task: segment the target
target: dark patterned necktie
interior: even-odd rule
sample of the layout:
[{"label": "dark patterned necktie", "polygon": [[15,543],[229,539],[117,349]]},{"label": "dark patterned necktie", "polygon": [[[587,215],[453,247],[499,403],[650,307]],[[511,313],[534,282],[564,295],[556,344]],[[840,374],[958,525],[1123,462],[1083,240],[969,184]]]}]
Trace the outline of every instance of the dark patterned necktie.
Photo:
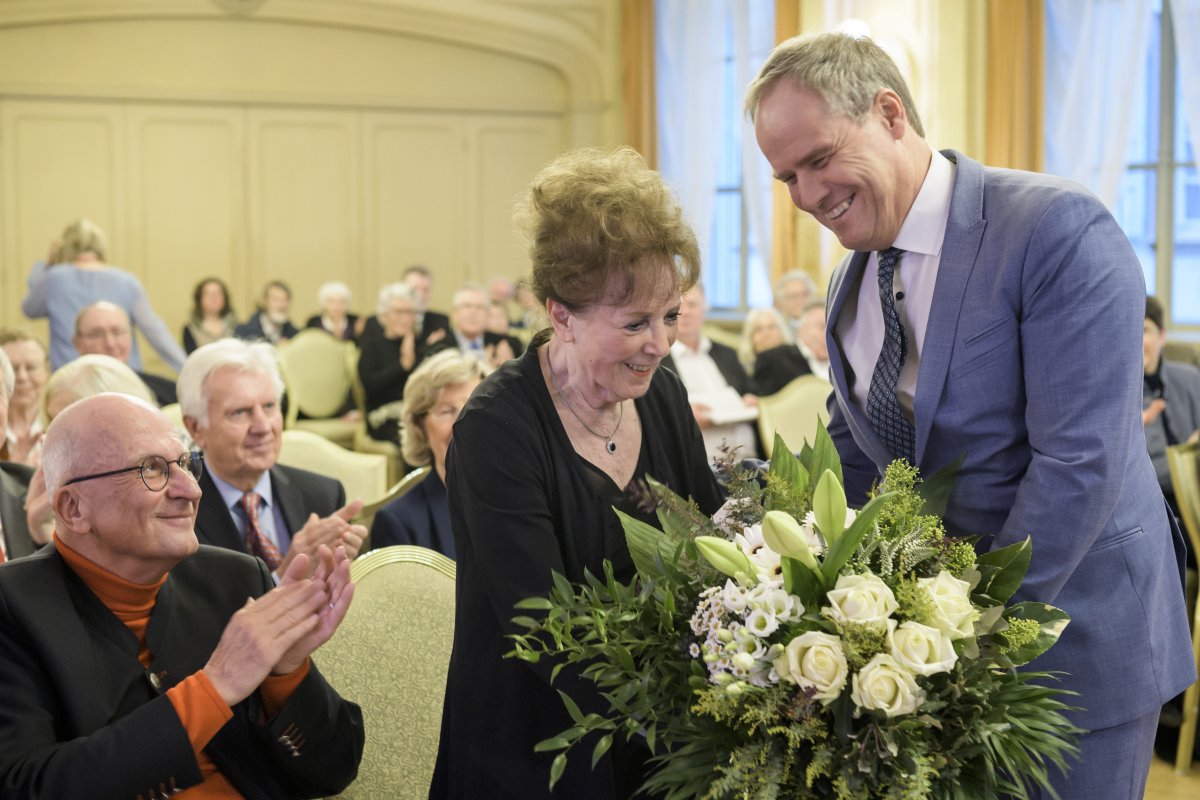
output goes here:
[{"label": "dark patterned necktie", "polygon": [[260,557],[273,573],[277,570],[282,560],[279,550],[261,528],[259,522],[259,510],[260,496],[254,492],[246,492],[241,499],[241,505],[246,515],[247,522],[246,529],[246,541],[247,551],[251,554]]},{"label": "dark patterned necktie", "polygon": [[894,457],[907,459],[910,463],[915,461],[915,433],[913,425],[903,413],[896,394],[897,382],[907,354],[907,335],[896,308],[893,290],[893,278],[896,266],[903,251],[894,247],[878,252],[878,289],[882,307],[884,324],[884,342],[872,376],[868,394],[866,412],[873,428]]}]

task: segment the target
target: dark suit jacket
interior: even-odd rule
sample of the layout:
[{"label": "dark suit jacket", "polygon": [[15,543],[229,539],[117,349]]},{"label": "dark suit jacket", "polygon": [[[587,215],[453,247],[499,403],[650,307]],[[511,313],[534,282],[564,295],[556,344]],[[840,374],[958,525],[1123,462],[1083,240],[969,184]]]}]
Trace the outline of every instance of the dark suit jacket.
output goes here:
[{"label": "dark suit jacket", "polygon": [[793,380],[798,377],[812,373],[811,366],[795,344],[784,344],[761,352],[756,356],[752,381],[758,394],[764,396],[776,393]]},{"label": "dark suit jacket", "polygon": [[13,462],[0,462],[0,516],[8,559],[18,558],[32,554],[40,547],[30,538],[24,506],[27,489],[34,470],[26,465]]},{"label": "dark suit jacket", "polygon": [[404,495],[380,509],[374,519],[370,532],[372,550],[392,545],[413,545],[435,550],[452,559],[456,558],[446,487],[435,471],[431,471],[427,477]]},{"label": "dark suit jacket", "polygon": [[[418,333],[419,344],[424,344],[433,333],[440,330],[444,331],[448,338],[451,334],[449,319],[446,315],[436,311],[425,311],[422,324]],[[368,336],[383,337],[383,330],[377,316],[373,315],[365,321],[362,339]]]},{"label": "dark suit jacket", "polygon": [[[310,513],[316,512],[321,518],[327,516],[345,505],[345,493],[340,481],[301,469],[276,464],[270,471],[272,490],[275,500],[281,509],[289,534],[294,535],[306,522]],[[195,528],[200,543],[246,552],[245,541],[209,473],[206,469],[199,482],[202,492]]]},{"label": "dark suit jacket", "polygon": [[[709,354],[727,383],[741,395],[754,392],[754,388],[750,379],[741,363],[735,350],[729,346],[716,342],[711,342],[711,348]],[[669,352],[661,363],[678,375],[678,370]]]},{"label": "dark suit jacket", "polygon": [[164,377],[139,371],[136,374],[153,394],[157,404],[161,407],[177,402],[176,385],[174,381]]},{"label": "dark suit jacket", "polygon": [[[230,617],[252,596],[260,596],[274,586],[263,565],[248,556],[205,547],[173,568],[159,592],[145,636],[154,660],[147,670],[138,662],[138,640],[65,563],[52,545],[35,555],[0,566],[0,685],[6,690],[0,720],[0,797],[68,799],[159,797],[159,786],[182,789],[200,783],[201,776],[192,746],[165,691],[205,665]],[[339,792],[355,778],[364,740],[360,708],[338,696],[314,666],[275,718],[262,722],[262,704],[257,692],[233,708],[233,716],[204,750],[244,797],[259,800],[322,797]],[[150,673],[160,678],[158,690],[149,681]]]},{"label": "dark suit jacket", "polygon": [[[264,340],[266,339],[260,317],[262,312],[258,311],[235,329],[235,336],[240,339],[251,341]],[[299,331],[289,320],[285,324],[281,332],[282,338],[287,339],[293,338]]]}]

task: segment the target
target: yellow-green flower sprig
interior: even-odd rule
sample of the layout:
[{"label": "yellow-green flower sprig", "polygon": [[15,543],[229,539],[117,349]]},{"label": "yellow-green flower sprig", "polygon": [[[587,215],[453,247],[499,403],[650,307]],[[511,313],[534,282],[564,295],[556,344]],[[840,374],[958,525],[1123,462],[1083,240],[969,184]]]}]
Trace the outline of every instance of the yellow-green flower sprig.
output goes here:
[{"label": "yellow-green flower sprig", "polygon": [[876,655],[887,650],[887,634],[884,628],[871,625],[849,623],[837,625],[842,647],[850,672],[854,672],[861,668]]},{"label": "yellow-green flower sprig", "polygon": [[937,608],[930,594],[920,586],[915,578],[907,578],[899,581],[893,588],[894,593],[899,607],[897,613],[900,618],[925,623],[936,618]]},{"label": "yellow-green flower sprig", "polygon": [[1004,652],[1018,649],[1034,642],[1040,633],[1040,626],[1037,620],[1017,618],[1007,620],[1009,627],[996,635]]}]

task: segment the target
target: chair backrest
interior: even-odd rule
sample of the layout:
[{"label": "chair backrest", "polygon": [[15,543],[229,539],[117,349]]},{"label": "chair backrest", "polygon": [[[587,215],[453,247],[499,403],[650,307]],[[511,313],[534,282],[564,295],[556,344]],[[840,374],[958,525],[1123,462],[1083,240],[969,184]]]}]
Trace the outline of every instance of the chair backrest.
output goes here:
[{"label": "chair backrest", "polygon": [[388,798],[426,800],[438,747],[444,690],[454,628],[455,588],[455,563],[436,551],[410,546],[392,546],[358,557],[350,567],[356,586],[353,604],[335,635],[315,653],[314,659],[332,686],[363,709],[366,741],[357,779],[339,798]]},{"label": "chair backrest", "polygon": [[1193,443],[1172,446],[1167,448],[1168,465],[1182,523],[1190,539],[1193,552],[1200,553],[1200,445]]},{"label": "chair backrest", "polygon": [[319,435],[306,431],[292,429],[283,431],[279,463],[312,471],[341,481],[349,500],[359,499],[371,504],[384,495],[387,489],[387,459],[383,455],[359,453],[347,450]]},{"label": "chair backrest", "polygon": [[279,360],[288,393],[289,412],[292,408],[310,418],[319,419],[335,416],[341,410],[352,387],[352,380],[349,365],[351,360],[347,351],[355,348],[353,343],[338,339],[322,329],[306,328],[278,348]]},{"label": "chair backrest", "polygon": [[770,458],[776,432],[780,434],[791,449],[799,452],[804,442],[812,442],[815,438],[818,420],[828,423],[827,399],[832,391],[831,383],[812,375],[804,375],[793,380],[776,393],[759,397],[758,405],[759,409],[758,425],[766,456]]},{"label": "chair backrest", "polygon": [[391,487],[383,497],[376,501],[365,505],[359,515],[358,521],[369,529],[377,512],[383,507],[407,493],[430,474],[432,467],[425,466],[414,469]]}]

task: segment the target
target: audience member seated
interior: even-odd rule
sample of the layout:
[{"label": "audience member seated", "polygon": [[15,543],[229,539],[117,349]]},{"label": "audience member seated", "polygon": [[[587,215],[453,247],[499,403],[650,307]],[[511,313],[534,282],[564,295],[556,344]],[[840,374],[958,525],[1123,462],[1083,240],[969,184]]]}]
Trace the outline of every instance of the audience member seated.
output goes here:
[{"label": "audience member seated", "polygon": [[364,391],[368,433],[375,439],[399,443],[400,422],[406,383],[413,370],[425,355],[425,348],[418,340],[416,328],[416,306],[412,291],[406,283],[398,282],[383,287],[379,293],[375,331],[369,329],[364,333],[360,346],[358,372]]},{"label": "audience member seated", "polygon": [[321,313],[314,315],[307,320],[305,327],[322,329],[339,339],[347,341],[358,341],[363,329],[364,320],[360,320],[359,316],[348,311],[352,301],[352,295],[348,286],[343,282],[333,281],[322,284],[318,291],[318,304],[321,309]]},{"label": "audience member seated", "polygon": [[466,284],[454,293],[450,318],[451,334],[446,340],[442,347],[457,349],[465,355],[481,360],[489,371],[523,352],[524,348],[521,342],[513,336],[492,333],[486,329],[490,308],[485,290],[477,284]]},{"label": "audience member seated", "polygon": [[756,429],[747,419],[754,419],[757,397],[752,393],[751,382],[733,349],[725,345],[711,341],[702,331],[707,306],[703,286],[698,284],[683,295],[678,318],[677,338],[662,363],[678,374],[688,392],[689,403],[703,436],[707,455],[711,459],[721,457],[723,448],[739,448],[739,455],[746,458],[757,458],[759,451]]},{"label": "audience member seated", "polygon": [[193,294],[193,305],[188,321],[183,330],[182,337],[185,351],[189,354],[199,347],[218,340],[235,336],[238,325],[235,313],[230,302],[228,288],[221,279],[214,277],[203,279],[195,288]]},{"label": "audience member seated", "polygon": [[801,314],[797,329],[797,346],[808,364],[812,373],[824,380],[829,381],[829,361],[826,334],[826,325],[825,304],[823,300],[815,300],[806,307]]},{"label": "audience member seated", "polygon": [[[76,334],[73,341],[76,349],[81,355],[96,354],[107,355],[128,364],[133,337],[129,319],[123,309],[104,300],[90,305],[81,310],[76,321]],[[175,385],[170,379],[136,370],[138,376],[152,392],[159,407],[176,402]]]},{"label": "audience member seated", "polygon": [[53,546],[0,568],[0,679],[6,691],[0,711],[0,777],[6,797],[162,798],[196,786],[195,797],[322,797],[340,792],[355,779],[364,743],[361,711],[326,682],[309,656],[337,630],[353,598],[347,554],[321,547],[314,560],[297,559],[276,588],[263,565],[244,555],[198,545],[193,526],[200,490],[201,459],[183,447],[169,421],[154,407],[123,396],[107,395],[86,400],[64,411],[47,431],[43,464],[53,500],[56,534]]},{"label": "audience member seated", "polygon": [[361,498],[347,504],[342,484],[335,479],[276,463],[280,451],[283,420],[280,407],[283,385],[274,350],[270,345],[230,339],[203,346],[189,356],[179,377],[178,393],[185,424],[196,445],[203,451],[207,467],[199,483],[203,493],[196,521],[196,532],[200,542],[258,555],[278,577],[287,573],[293,560],[302,555],[313,559],[320,545],[342,546],[351,558],[356,556],[367,533],[365,526],[349,523],[362,507]]},{"label": "audience member seated", "polygon": [[[410,288],[416,312],[415,327],[418,343],[431,348],[442,341],[450,332],[449,318],[443,313],[431,310],[428,306],[432,284],[432,274],[428,268],[422,265],[414,265],[407,268],[402,275],[401,281]],[[380,333],[381,324],[377,317],[373,316],[366,319],[362,336],[375,336]]]},{"label": "audience member seated", "polygon": [[1165,313],[1163,306],[1157,298],[1149,295],[1146,300],[1143,342],[1144,372],[1142,417],[1148,450],[1165,497],[1178,517],[1178,509],[1168,466],[1166,451],[1169,446],[1189,441],[1195,441],[1200,434],[1200,371],[1191,365],[1163,359],[1162,352],[1166,340]]},{"label": "audience member seated", "polygon": [[[29,484],[34,470],[27,465],[0,460],[0,562],[6,561],[29,555],[34,552],[36,546],[30,536],[24,506]],[[12,367],[4,350],[0,348],[0,441],[5,436],[9,402],[14,393],[15,377]]]},{"label": "audience member seated", "polygon": [[[149,388],[127,364],[105,354],[86,354],[57,369],[50,375],[40,402],[40,417],[44,429],[67,407],[78,400],[104,393],[118,393],[128,395],[152,404],[156,400]],[[27,526],[34,541],[40,544],[49,543],[53,529],[53,517],[42,471],[39,467],[31,478],[26,503]]]},{"label": "audience member seated", "polygon": [[[484,376],[484,370],[479,360],[448,349],[429,358],[412,373],[404,394],[405,406],[402,433],[403,458],[411,466],[433,465],[432,473],[407,493],[378,511],[371,529],[371,547],[378,548],[393,545],[415,545],[435,550],[452,559],[456,557],[445,484],[447,451],[452,437],[452,427],[471,394]],[[476,457],[470,453],[461,457]]]},{"label": "audience member seated", "polygon": [[292,297],[290,288],[282,281],[274,280],[267,283],[264,288],[260,304],[255,313],[235,329],[236,338],[249,341],[265,341],[275,345],[288,340],[297,334],[298,330],[289,319],[290,306]]},{"label": "audience member seated", "polygon": [[794,379],[802,375],[811,374],[812,370],[807,360],[796,345],[792,331],[781,313],[776,308],[760,308],[749,311],[745,319],[739,353],[744,363],[753,364],[752,383],[759,397],[776,393]]},{"label": "audience member seated", "polygon": [[49,377],[49,357],[41,342],[23,331],[0,331],[0,344],[14,372],[15,384],[9,400],[6,438],[0,441],[0,459],[36,466],[40,457],[40,445],[43,429],[39,412],[42,391]]},{"label": "audience member seated", "polygon": [[[59,241],[53,242],[46,261],[35,264],[28,281],[28,293],[22,304],[22,311],[30,318],[48,317],[50,325],[50,357],[52,369],[57,369],[78,356],[72,343],[76,318],[82,308],[97,301],[108,300],[122,308],[170,368],[177,371],[186,356],[159,316],[155,313],[139,280],[131,273],[106,264],[107,243],[103,230],[90,220],[81,219],[67,226]],[[135,339],[128,360],[133,369],[141,369],[142,361]]]},{"label": "audience member seated", "polygon": [[812,277],[804,270],[797,269],[784,273],[777,281],[774,288],[774,304],[783,316],[789,328],[794,335],[803,311],[818,293]]}]

